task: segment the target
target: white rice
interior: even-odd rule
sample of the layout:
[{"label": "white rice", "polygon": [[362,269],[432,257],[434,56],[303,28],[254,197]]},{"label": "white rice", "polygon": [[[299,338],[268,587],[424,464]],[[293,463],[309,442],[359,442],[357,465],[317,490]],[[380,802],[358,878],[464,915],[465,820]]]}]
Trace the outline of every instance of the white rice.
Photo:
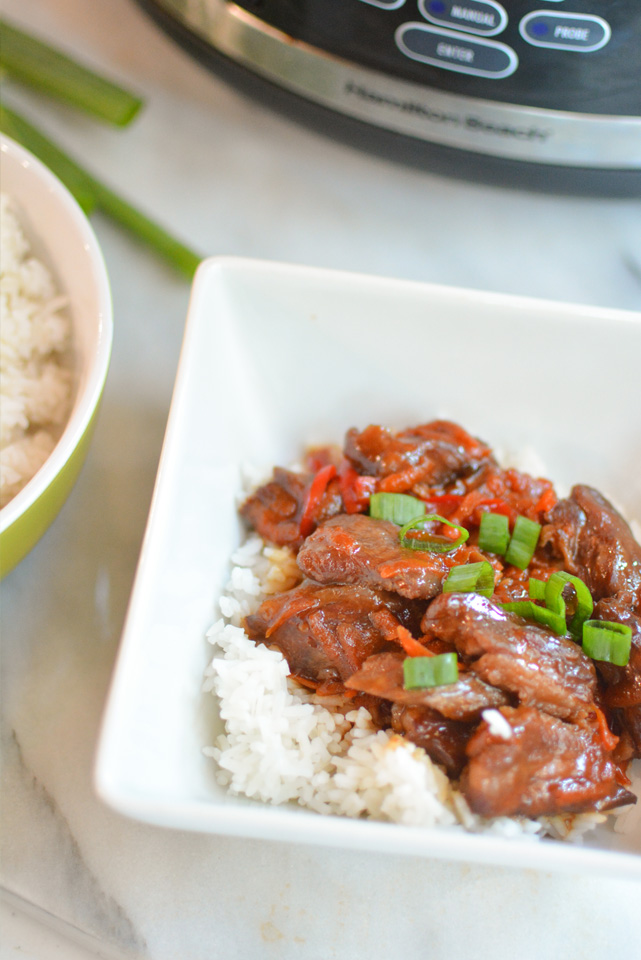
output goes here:
[{"label": "white rice", "polygon": [[71,323],[63,311],[67,299],[58,294],[49,270],[34,257],[11,199],[2,193],[0,200],[0,508],[13,498],[39,469],[52,451],[68,416],[70,405],[72,378],[64,359],[70,348]]}]

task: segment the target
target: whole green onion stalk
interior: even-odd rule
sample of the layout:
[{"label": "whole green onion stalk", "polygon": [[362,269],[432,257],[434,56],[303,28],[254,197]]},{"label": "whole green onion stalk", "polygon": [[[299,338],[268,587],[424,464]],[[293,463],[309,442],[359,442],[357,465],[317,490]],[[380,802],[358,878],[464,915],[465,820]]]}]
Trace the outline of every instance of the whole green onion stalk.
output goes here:
[{"label": "whole green onion stalk", "polygon": [[[83,110],[93,116],[119,126],[128,124],[143,104],[139,98],[56,50],[0,20],[0,71],[9,77]],[[202,258],[98,179],[21,115],[0,101],[0,129],[40,159],[67,187],[87,215],[99,210],[114,220],[162,257],[190,280]]]}]

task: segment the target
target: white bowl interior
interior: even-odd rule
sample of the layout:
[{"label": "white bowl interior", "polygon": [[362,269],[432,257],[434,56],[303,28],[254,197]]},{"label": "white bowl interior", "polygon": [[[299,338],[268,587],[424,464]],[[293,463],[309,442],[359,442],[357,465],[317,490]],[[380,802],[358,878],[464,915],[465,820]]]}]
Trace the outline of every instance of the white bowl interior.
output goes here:
[{"label": "white bowl interior", "polygon": [[636,367],[641,350],[641,317],[632,314],[251,261],[215,259],[202,264],[194,286],[180,367],[147,531],[100,742],[96,771],[98,791],[109,804],[131,816],[172,827],[543,867],[641,873],[641,825],[630,838],[599,830],[582,850],[566,845],[464,835],[318,816],[294,807],[276,808],[229,796],[216,782],[213,762],[201,754],[220,729],[213,698],[201,694],[203,669],[212,655],[203,635],[215,617],[215,600],[227,580],[229,559],[242,534],[235,507],[243,461],[260,466],[292,463],[309,442],[341,441],[347,428],[377,422],[400,427],[446,414],[497,447],[535,447],[546,466],[546,473],[562,485],[586,481],[610,493],[630,515],[641,516],[641,387]]},{"label": "white bowl interior", "polygon": [[1,190],[14,200],[18,216],[36,257],[52,272],[58,291],[69,298],[68,313],[71,317],[73,332],[73,363],[75,379],[74,399],[68,422],[54,451],[32,480],[0,511],[0,529],[6,529],[43,491],[66,462],[83,434],[99,399],[109,364],[113,330],[111,294],[104,260],[96,237],[86,217],[67,189],[42,163],[13,141],[3,136],[0,141]]}]

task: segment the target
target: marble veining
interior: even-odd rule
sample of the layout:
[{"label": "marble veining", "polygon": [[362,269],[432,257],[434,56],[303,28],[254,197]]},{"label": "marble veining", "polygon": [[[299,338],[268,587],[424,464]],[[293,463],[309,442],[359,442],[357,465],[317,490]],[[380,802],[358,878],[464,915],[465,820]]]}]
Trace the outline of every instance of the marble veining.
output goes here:
[{"label": "marble veining", "polygon": [[641,253],[635,250],[627,250],[622,255],[622,260],[626,268],[636,281],[639,287],[640,299],[640,305],[641,303]]},{"label": "marble veining", "polygon": [[[134,957],[146,954],[145,940],[139,936],[122,906],[106,893],[85,860],[82,850],[56,800],[25,761],[16,731],[2,722],[3,786],[5,801],[21,808],[21,820],[11,819],[12,830],[3,830],[1,848],[3,879],[6,886],[29,902],[36,902],[68,924],[109,943],[116,943]],[[25,842],[31,847],[31,857],[22,856]],[[33,831],[33,824],[40,824],[40,830]]]}]

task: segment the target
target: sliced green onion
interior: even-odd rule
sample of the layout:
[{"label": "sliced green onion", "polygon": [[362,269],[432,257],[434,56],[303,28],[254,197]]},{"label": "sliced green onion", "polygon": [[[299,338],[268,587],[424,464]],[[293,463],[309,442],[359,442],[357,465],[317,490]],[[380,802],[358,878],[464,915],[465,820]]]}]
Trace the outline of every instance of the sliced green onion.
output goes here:
[{"label": "sliced green onion", "polygon": [[566,587],[569,583],[574,590],[576,597],[576,608],[569,625],[569,631],[575,639],[580,640],[582,633],[583,623],[589,618],[592,613],[594,605],[593,600],[588,588],[581,579],[566,572],[554,572],[545,585],[545,599],[547,607],[560,612],[559,600],[563,600],[563,612],[565,616],[565,601],[562,595]]},{"label": "sliced green onion", "polygon": [[405,690],[428,688],[451,684],[458,680],[458,665],[456,653],[452,652],[428,657],[418,657],[406,658],[403,663],[404,679],[404,686]]},{"label": "sliced green onion", "polygon": [[0,66],[11,76],[22,82],[58,99],[84,110],[93,116],[119,126],[124,126],[130,122],[142,106],[142,100],[111,81],[89,69],[57,50],[1,20],[2,43],[0,47]]},{"label": "sliced green onion", "polygon": [[541,529],[541,525],[519,514],[516,519],[511,539],[505,556],[506,562],[524,570],[530,562],[535,551]]},{"label": "sliced green onion", "polygon": [[632,631],[630,626],[615,622],[592,620],[588,620],[583,623],[583,635],[582,648],[584,652],[594,660],[609,662],[619,666],[624,666],[628,664],[630,656]]},{"label": "sliced green onion", "polygon": [[528,594],[531,600],[545,600],[545,594],[546,582],[532,577],[528,581]]},{"label": "sliced green onion", "polygon": [[393,522],[400,526],[406,524],[410,521],[425,515],[426,509],[424,502],[414,497],[404,494],[380,492],[371,494],[369,504],[369,515],[375,518]]},{"label": "sliced green onion", "polygon": [[98,208],[118,222],[149,247],[161,255],[176,269],[191,279],[201,259],[198,255],[189,249],[97,180],[19,115],[5,106],[0,104],[0,129],[38,157],[64,183],[86,213]]},{"label": "sliced green onion", "polygon": [[530,600],[522,600],[502,604],[502,608],[507,612],[512,612],[524,618],[546,626],[559,635],[564,635],[566,632],[566,625],[565,614],[540,606]]},{"label": "sliced green onion", "polygon": [[444,593],[457,592],[474,592],[489,598],[494,592],[494,574],[491,564],[486,561],[472,563],[454,566],[450,570],[442,588]]},{"label": "sliced green onion", "polygon": [[483,513],[480,522],[478,545],[480,549],[490,552],[503,555],[507,550],[510,538],[508,518],[503,514]]},{"label": "sliced green onion", "polygon": [[[469,531],[463,527],[452,523],[446,519],[436,514],[429,514],[412,520],[404,525],[399,532],[399,539],[402,546],[421,551],[442,553],[454,550],[467,540],[469,536]],[[424,537],[407,537],[406,535],[410,530],[429,522],[436,522],[444,524],[458,531],[458,537],[453,541],[424,532]]]}]

